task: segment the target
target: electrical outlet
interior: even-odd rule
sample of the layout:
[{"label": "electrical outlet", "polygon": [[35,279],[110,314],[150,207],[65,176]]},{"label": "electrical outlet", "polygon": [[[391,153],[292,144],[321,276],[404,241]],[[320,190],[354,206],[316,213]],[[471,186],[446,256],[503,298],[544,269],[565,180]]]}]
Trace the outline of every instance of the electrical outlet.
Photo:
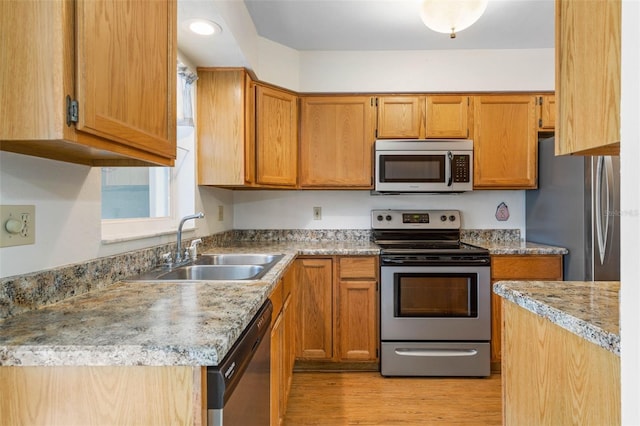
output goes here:
[{"label": "electrical outlet", "polygon": [[2,205],[0,208],[0,247],[5,247],[35,244],[35,205]]},{"label": "electrical outlet", "polygon": [[320,207],[313,207],[313,219],[316,220],[321,220],[322,218],[322,208]]},{"label": "electrical outlet", "polygon": [[224,219],[224,206],[222,205],[218,205],[218,221],[223,221]]}]

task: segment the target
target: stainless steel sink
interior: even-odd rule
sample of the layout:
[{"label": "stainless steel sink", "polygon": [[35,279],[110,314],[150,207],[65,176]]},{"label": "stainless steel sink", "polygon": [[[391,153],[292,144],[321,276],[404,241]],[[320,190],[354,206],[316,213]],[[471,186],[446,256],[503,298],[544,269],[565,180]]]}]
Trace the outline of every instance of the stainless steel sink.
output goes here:
[{"label": "stainless steel sink", "polygon": [[209,254],[201,255],[195,262],[169,269],[165,268],[159,268],[134,277],[127,278],[128,281],[148,281],[152,282],[183,281],[212,281],[255,280],[262,278],[284,255],[280,254],[246,254],[226,253],[224,254]]},{"label": "stainless steel sink", "polygon": [[169,281],[180,280],[214,281],[215,280],[243,280],[256,279],[265,274],[265,266],[255,265],[193,265],[180,267],[157,277],[157,280]]},{"label": "stainless steel sink", "polygon": [[200,265],[266,265],[274,263],[281,259],[284,255],[262,254],[251,254],[232,253],[228,254],[206,254],[202,255],[196,260],[195,264]]}]

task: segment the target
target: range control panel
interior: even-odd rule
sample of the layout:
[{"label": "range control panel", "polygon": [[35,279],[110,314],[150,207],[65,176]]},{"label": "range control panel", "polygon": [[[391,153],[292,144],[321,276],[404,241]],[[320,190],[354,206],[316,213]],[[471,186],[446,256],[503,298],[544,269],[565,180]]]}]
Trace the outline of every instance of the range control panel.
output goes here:
[{"label": "range control panel", "polygon": [[371,225],[372,229],[410,229],[414,228],[421,229],[460,229],[461,225],[461,216],[459,210],[371,210]]}]

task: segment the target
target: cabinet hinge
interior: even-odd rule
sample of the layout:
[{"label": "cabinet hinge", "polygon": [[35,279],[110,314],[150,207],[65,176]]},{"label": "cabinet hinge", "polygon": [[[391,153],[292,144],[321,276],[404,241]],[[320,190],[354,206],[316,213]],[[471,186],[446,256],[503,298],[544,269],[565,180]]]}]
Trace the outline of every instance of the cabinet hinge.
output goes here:
[{"label": "cabinet hinge", "polygon": [[378,129],[375,129],[375,137],[377,140],[378,136]]},{"label": "cabinet hinge", "polygon": [[542,127],[543,123],[542,125],[542,121],[541,117],[538,121],[538,126],[541,127]]},{"label": "cabinet hinge", "polygon": [[467,97],[467,105],[470,106],[470,97]]},{"label": "cabinet hinge", "polygon": [[539,104],[542,105],[543,103],[543,97],[541,97],[543,96],[539,97]]},{"label": "cabinet hinge", "polygon": [[66,109],[67,107],[66,122],[67,126],[71,126],[72,123],[78,123],[78,101],[73,99],[67,94],[66,101]]},{"label": "cabinet hinge", "polygon": [[377,107],[379,105],[378,102],[378,98],[375,98],[375,106]]}]

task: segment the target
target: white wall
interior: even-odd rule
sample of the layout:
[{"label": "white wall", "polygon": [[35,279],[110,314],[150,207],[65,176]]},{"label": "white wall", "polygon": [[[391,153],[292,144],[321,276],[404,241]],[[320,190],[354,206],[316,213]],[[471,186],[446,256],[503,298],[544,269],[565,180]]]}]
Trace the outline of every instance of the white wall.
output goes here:
[{"label": "white wall", "polygon": [[[169,242],[175,240],[175,234],[159,236],[110,244],[101,244],[101,173],[100,169],[0,151],[0,203],[4,205],[36,205],[35,245],[0,248],[0,277],[12,276],[56,267]],[[198,221],[196,234],[200,236],[232,228],[232,191],[201,188],[196,191],[196,211],[203,210],[207,215],[206,220]],[[217,222],[217,205],[223,205],[228,214],[224,222]]]},{"label": "white wall", "polygon": [[[462,226],[467,229],[520,229],[524,234],[525,216],[525,202],[524,191],[475,191],[461,194],[397,195],[370,195],[370,191],[235,191],[234,196],[234,229],[367,229],[371,228],[370,213],[371,209],[460,209],[463,217]],[[504,201],[510,209],[510,217],[508,221],[500,222],[495,219],[496,207]],[[312,213],[315,206],[322,207],[322,220],[313,220]]]},{"label": "white wall", "polygon": [[420,91],[426,92],[457,91],[533,91],[554,90],[554,49],[538,49],[516,50],[501,49],[497,50],[406,51],[338,52],[307,51],[301,53],[300,64],[300,84],[302,92],[379,92]]},{"label": "white wall", "polygon": [[640,311],[640,266],[638,260],[638,252],[640,241],[640,192],[638,185],[640,178],[640,120],[640,34],[638,23],[640,19],[640,1],[622,1],[622,90],[621,113],[621,183],[622,187],[621,206],[622,217],[621,222],[622,231],[621,240],[622,247],[621,266],[621,303],[620,322],[621,326],[622,408],[622,425],[640,425],[640,406],[637,399],[640,394]]}]

